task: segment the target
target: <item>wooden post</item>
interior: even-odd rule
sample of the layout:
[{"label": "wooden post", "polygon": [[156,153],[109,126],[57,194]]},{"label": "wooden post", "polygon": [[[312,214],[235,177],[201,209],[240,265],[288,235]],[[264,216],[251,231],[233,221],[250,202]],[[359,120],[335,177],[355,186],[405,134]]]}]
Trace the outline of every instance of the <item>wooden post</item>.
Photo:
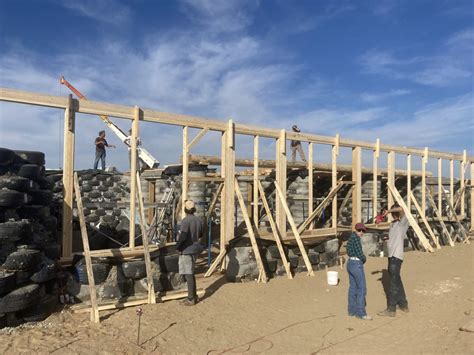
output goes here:
[{"label": "wooden post", "polygon": [[254,139],[254,161],[253,184],[253,220],[258,229],[259,217],[259,207],[258,209],[259,203],[258,187],[259,177],[259,136],[255,134]]},{"label": "wooden post", "polygon": [[433,249],[429,243],[423,232],[419,226],[404,202],[394,184],[388,183],[388,187],[394,198],[403,210],[410,224],[423,246],[426,251],[433,252]]},{"label": "wooden post", "polygon": [[352,225],[361,222],[361,206],[362,185],[361,162],[361,147],[353,147],[352,150],[352,179],[355,183],[355,187],[352,196]]},{"label": "wooden post", "polygon": [[72,99],[72,95],[68,95],[68,108],[66,108],[64,118],[64,135],[63,168],[63,181],[62,232],[62,257],[70,257],[72,254],[72,239],[73,234],[72,230],[73,214],[73,196],[74,184],[73,180],[74,168],[75,127],[75,113],[73,109]]},{"label": "wooden post", "polygon": [[411,200],[410,196],[411,188],[411,154],[408,154],[407,157],[407,206],[410,211],[411,211]]},{"label": "wooden post", "polygon": [[74,173],[74,187],[76,199],[79,218],[80,223],[81,235],[82,239],[87,272],[91,304],[91,321],[95,323],[99,323],[100,321],[94,277],[92,267],[88,237],[85,219],[83,212],[83,207],[81,195],[77,173]]},{"label": "wooden post", "polygon": [[454,205],[454,161],[452,158],[450,161],[450,199],[451,205],[455,206]]},{"label": "wooden post", "polygon": [[422,187],[421,202],[421,206],[422,212],[424,217],[426,217],[426,166],[429,158],[428,154],[428,149],[429,148],[425,147],[423,156],[422,157]]},{"label": "wooden post", "polygon": [[226,137],[226,172],[224,189],[226,190],[225,197],[226,200],[224,213],[226,221],[225,224],[226,228],[225,235],[225,245],[227,245],[229,241],[234,238],[235,210],[235,191],[234,187],[235,173],[235,168],[234,164],[235,158],[235,129],[233,121],[229,119]]},{"label": "wooden post", "polygon": [[421,208],[417,202],[415,197],[411,191],[408,192],[408,196],[413,202],[413,204],[418,212],[431,238],[435,244],[436,248],[439,249],[441,248],[438,238],[435,236],[428,222],[425,217],[421,214]]},{"label": "wooden post", "polygon": [[[388,151],[387,170],[387,184],[391,184],[395,186],[395,153],[394,151],[390,151],[389,153]],[[394,198],[391,193],[390,188],[387,192],[387,201],[389,210],[394,203]],[[389,215],[389,220],[392,220],[391,215]]]},{"label": "wooden post", "polygon": [[[337,157],[339,154],[339,144],[340,138],[339,134],[336,134],[335,139],[335,143],[332,147],[331,156],[331,188],[335,190],[337,183]],[[335,195],[332,202],[332,228],[337,228],[338,219],[337,216],[338,206],[337,195]]]},{"label": "wooden post", "polygon": [[314,272],[313,272],[311,263],[309,259],[305,248],[300,235],[297,228],[287,204],[285,196],[281,190],[280,186],[275,182],[276,190],[278,196],[281,203],[282,203],[283,209],[289,222],[295,238],[308,271],[308,276],[314,276]]},{"label": "wooden post", "polygon": [[[227,161],[227,131],[223,131],[221,135],[221,176],[224,180],[224,186],[223,190],[221,194],[221,206],[220,231],[220,255],[225,255],[226,249],[225,250],[226,240],[226,227],[227,221],[225,212],[227,209],[227,201],[226,197],[228,188],[226,188],[227,184],[226,175],[227,177],[227,170],[226,172],[228,162]],[[219,258],[216,258],[214,262],[215,264]],[[213,265],[212,265],[208,272],[212,270]]]},{"label": "wooden post", "polygon": [[267,278],[265,270],[258,245],[255,236],[253,228],[244,202],[240,189],[237,179],[235,179],[234,187],[235,191],[242,213],[247,229],[250,239],[259,271],[259,280],[262,280],[263,282],[267,282]]},{"label": "wooden post", "polygon": [[185,218],[185,210],[184,212],[185,201],[187,200],[188,182],[189,184],[188,177],[189,167],[188,136],[188,126],[183,126],[183,133],[182,164],[182,187],[181,202],[182,200],[181,206],[182,210],[181,211],[181,218]]},{"label": "wooden post", "polygon": [[[151,204],[155,204],[156,200],[156,180],[150,180],[148,183],[148,202]],[[156,209],[155,207],[148,209],[148,223],[150,226],[153,222],[154,217]]]},{"label": "wooden post", "polygon": [[443,196],[442,191],[443,187],[442,180],[442,159],[440,158],[438,158],[438,210],[440,211],[441,215],[443,215],[442,200],[443,200],[442,197]]},{"label": "wooden post", "polygon": [[[313,211],[313,190],[314,186],[313,177],[313,144],[314,143],[310,142],[308,148],[308,215],[311,215]],[[310,230],[312,230],[315,224],[311,223],[309,227]]]},{"label": "wooden post", "polygon": [[378,163],[380,144],[380,139],[377,138],[376,143],[376,148],[373,152],[373,182],[372,197],[373,213],[374,220],[376,219],[375,218],[378,213]]},{"label": "wooden post", "polygon": [[470,180],[471,189],[470,190],[470,201],[471,205],[470,210],[470,215],[471,225],[470,230],[473,231],[474,231],[474,222],[473,224],[474,218],[474,162],[471,162],[470,165],[471,169]]},{"label": "wooden post", "polygon": [[136,188],[137,184],[136,180],[137,164],[137,141],[141,111],[138,106],[135,106],[134,111],[134,118],[132,122],[131,152],[130,181],[130,217],[129,240],[129,245],[131,249],[135,248],[135,232],[136,210]]},{"label": "wooden post", "polygon": [[[465,215],[465,188],[464,190],[465,182],[465,173],[467,161],[467,152],[465,149],[463,152],[463,159],[461,163],[461,168],[460,175],[461,182],[460,180],[461,185],[460,185],[462,196],[461,194],[460,207],[460,214],[464,219]],[[472,180],[471,183],[472,185]]]},{"label": "wooden post", "polygon": [[[287,172],[286,141],[286,134],[285,130],[280,130],[280,135],[277,140],[276,149],[276,183],[282,192],[286,203]],[[280,199],[276,199],[276,220],[277,226],[281,234],[282,238],[286,238],[286,216],[284,210],[283,203]]]},{"label": "wooden post", "polygon": [[260,181],[257,181],[258,189],[259,190],[263,205],[265,209],[270,225],[275,241],[280,253],[282,263],[286,271],[287,275],[289,279],[293,279],[293,275],[292,275],[290,266],[281,241],[279,232],[269,206],[262,186],[261,185]]},{"label": "wooden post", "polygon": [[140,224],[142,236],[144,252],[144,257],[146,270],[148,291],[148,304],[156,304],[156,298],[154,288],[153,276],[151,266],[151,259],[150,255],[149,246],[148,233],[145,227],[145,215],[144,206],[139,173],[137,171],[136,176],[137,180],[137,188],[139,205],[140,219]]}]

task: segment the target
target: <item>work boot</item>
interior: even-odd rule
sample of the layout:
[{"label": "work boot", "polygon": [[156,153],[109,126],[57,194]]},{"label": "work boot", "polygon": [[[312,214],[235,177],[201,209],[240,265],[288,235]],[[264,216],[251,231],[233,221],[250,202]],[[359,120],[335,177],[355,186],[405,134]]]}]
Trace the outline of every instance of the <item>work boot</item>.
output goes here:
[{"label": "work boot", "polygon": [[187,306],[194,306],[196,304],[196,300],[194,299],[191,300],[187,298],[185,299],[181,302],[182,305]]},{"label": "work boot", "polygon": [[396,313],[395,311],[392,311],[388,309],[385,310],[377,313],[379,316],[382,316],[395,317]]},{"label": "work boot", "polygon": [[368,315],[364,315],[366,316],[358,317],[357,317],[358,319],[365,320],[373,320],[372,316]]},{"label": "work boot", "polygon": [[398,309],[406,313],[410,312],[409,311],[408,305],[403,307],[402,306],[398,306]]}]

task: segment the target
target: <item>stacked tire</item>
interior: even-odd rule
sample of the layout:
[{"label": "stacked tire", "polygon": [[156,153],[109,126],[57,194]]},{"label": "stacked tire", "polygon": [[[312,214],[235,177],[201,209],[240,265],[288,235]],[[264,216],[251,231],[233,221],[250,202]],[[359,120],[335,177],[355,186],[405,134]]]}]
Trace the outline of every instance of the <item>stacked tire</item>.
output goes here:
[{"label": "stacked tire", "polygon": [[50,207],[53,195],[51,189],[52,185],[45,176],[45,161],[43,152],[25,151],[14,151],[0,147],[0,314],[8,314],[7,319],[23,320],[27,321],[40,319],[49,315],[44,309],[39,313],[38,304],[42,304],[46,296],[52,304],[52,297],[46,295],[46,290],[53,290],[52,283],[56,277],[56,269],[55,260],[59,258],[60,248],[57,242],[57,218],[51,215]]}]

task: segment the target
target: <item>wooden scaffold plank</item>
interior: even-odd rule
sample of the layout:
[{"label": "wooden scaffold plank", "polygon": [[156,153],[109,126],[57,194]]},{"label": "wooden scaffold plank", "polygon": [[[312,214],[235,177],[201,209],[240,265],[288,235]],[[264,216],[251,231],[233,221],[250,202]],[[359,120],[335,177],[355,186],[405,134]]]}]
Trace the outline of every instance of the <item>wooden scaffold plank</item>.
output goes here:
[{"label": "wooden scaffold plank", "polygon": [[439,239],[435,236],[433,231],[431,227],[425,217],[422,213],[421,208],[418,203],[412,191],[408,191],[408,196],[411,200],[424,224],[427,230],[437,249],[440,249],[441,247],[439,243]]}]

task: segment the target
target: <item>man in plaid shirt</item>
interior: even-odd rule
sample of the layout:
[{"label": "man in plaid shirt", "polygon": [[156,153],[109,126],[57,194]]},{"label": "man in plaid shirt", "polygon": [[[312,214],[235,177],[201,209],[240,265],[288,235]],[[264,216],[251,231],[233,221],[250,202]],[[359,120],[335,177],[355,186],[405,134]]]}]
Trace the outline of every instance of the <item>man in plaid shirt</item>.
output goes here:
[{"label": "man in plaid shirt", "polygon": [[367,291],[363,264],[367,261],[363,251],[360,238],[366,230],[365,224],[357,223],[354,228],[355,230],[351,235],[346,246],[349,259],[347,263],[347,269],[349,276],[348,305],[348,312],[349,316],[355,316],[360,319],[365,320],[372,320],[372,317],[366,313],[365,304],[365,299]]}]

